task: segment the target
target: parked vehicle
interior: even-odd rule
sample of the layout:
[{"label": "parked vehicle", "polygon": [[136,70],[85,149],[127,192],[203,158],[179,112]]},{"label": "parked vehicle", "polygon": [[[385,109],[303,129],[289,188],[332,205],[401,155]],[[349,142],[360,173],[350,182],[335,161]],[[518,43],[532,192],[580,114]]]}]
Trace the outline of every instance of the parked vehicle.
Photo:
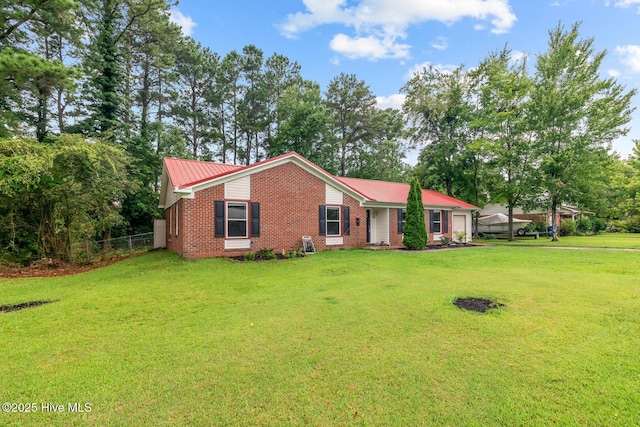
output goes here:
[{"label": "parked vehicle", "polygon": [[[497,213],[489,216],[482,217],[478,219],[478,236],[483,237],[488,234],[507,234],[509,231],[509,219],[507,215],[501,213]],[[526,225],[532,222],[530,220],[526,220],[515,218],[513,218],[513,227],[514,231],[517,235],[524,236],[526,233]]]}]

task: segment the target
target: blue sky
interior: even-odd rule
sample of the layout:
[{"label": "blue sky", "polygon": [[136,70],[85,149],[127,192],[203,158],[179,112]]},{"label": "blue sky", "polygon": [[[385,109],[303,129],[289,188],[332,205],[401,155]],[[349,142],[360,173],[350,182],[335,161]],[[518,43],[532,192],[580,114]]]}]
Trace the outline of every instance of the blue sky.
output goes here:
[{"label": "blue sky", "polygon": [[[453,68],[461,64],[474,67],[489,53],[500,49],[506,44],[517,55],[527,55],[531,65],[535,60],[535,54],[547,51],[548,30],[556,27],[560,21],[568,30],[575,21],[582,21],[580,32],[582,38],[593,37],[597,51],[607,50],[607,54],[602,69],[603,76],[614,76],[629,89],[640,88],[640,0],[335,0],[237,0],[233,1],[182,0],[172,12],[172,19],[183,27],[184,32],[222,56],[233,50],[240,51],[245,45],[254,44],[265,52],[265,57],[277,52],[301,64],[303,77],[318,82],[324,90],[330,80],[342,72],[355,74],[367,83],[376,95],[380,106],[401,107],[402,99],[398,92],[413,71],[429,64],[445,68]],[[640,139],[640,108],[634,112],[629,135],[614,142],[613,148],[625,158],[633,148],[632,139]],[[635,107],[640,107],[640,94],[633,101]]]}]

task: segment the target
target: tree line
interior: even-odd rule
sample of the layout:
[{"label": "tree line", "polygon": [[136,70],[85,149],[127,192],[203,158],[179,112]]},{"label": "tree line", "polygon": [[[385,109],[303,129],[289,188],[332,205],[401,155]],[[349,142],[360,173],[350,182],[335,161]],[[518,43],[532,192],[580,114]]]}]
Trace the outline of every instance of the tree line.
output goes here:
[{"label": "tree line", "polygon": [[[72,228],[85,230],[62,239],[62,227],[45,227],[19,201],[10,190],[1,195],[0,218],[29,218],[30,226],[21,228],[14,222],[0,229],[3,254],[26,245],[15,236],[19,228],[24,236],[33,235],[26,252],[35,256],[61,255],[52,249],[96,232],[101,238],[149,231],[154,217],[161,215],[157,208],[161,159],[166,156],[242,164],[248,164],[294,150],[334,174],[400,181],[407,173],[401,111],[376,109],[376,97],[365,82],[343,72],[335,77],[323,91],[318,84],[303,78],[300,65],[277,52],[268,57],[254,44],[221,56],[182,33],[169,19],[172,0],[32,0],[21,2],[6,2],[1,9],[2,25],[0,36],[0,126],[6,175],[5,186],[18,183],[10,156],[34,156],[34,164],[42,154],[36,144],[48,145],[51,150],[64,150],[78,141],[64,135],[78,135],[89,145],[99,141],[116,150],[111,173],[120,177],[123,190],[102,208],[121,218],[106,228],[95,223],[100,214],[92,213]],[[53,210],[54,221],[64,223],[63,214]],[[57,245],[46,245],[44,240],[57,240]],[[92,169],[92,162],[84,162],[81,167]],[[85,177],[97,175],[95,169]]]},{"label": "tree line", "polygon": [[[506,205],[510,216],[509,233],[513,239],[513,208],[548,208],[552,214],[554,237],[557,241],[556,211],[564,204],[578,206],[606,218],[637,216],[637,183],[639,144],[636,140],[635,154],[625,161],[610,153],[612,141],[628,133],[632,111],[631,100],[636,90],[627,90],[613,78],[602,78],[600,68],[606,53],[595,51],[593,39],[580,39],[578,23],[567,30],[561,24],[549,31],[548,51],[538,55],[531,72],[525,57],[516,61],[507,47],[490,54],[475,67],[465,72],[463,65],[448,73],[431,67],[416,74],[402,89],[407,96],[404,106],[412,140],[423,146],[415,172],[424,187],[439,190],[481,207],[490,202]],[[619,175],[624,171],[628,174],[627,179]]]},{"label": "tree line", "polygon": [[[437,189],[480,206],[490,200],[514,206],[548,205],[553,208],[566,201],[609,210],[609,217],[638,214],[631,183],[638,180],[637,155],[625,162],[608,154],[609,142],[627,132],[632,92],[597,73],[604,53],[594,52],[592,40],[579,40],[577,24],[569,32],[560,27],[550,33],[549,52],[539,55],[533,76],[529,76],[526,61],[514,62],[508,50],[490,54],[480,65],[466,72],[462,65],[451,74],[431,67],[417,74],[401,89],[407,96],[403,110],[376,108],[376,97],[366,83],[353,75],[340,73],[325,88],[304,78],[299,64],[277,52],[268,57],[254,44],[221,56],[182,33],[168,18],[172,0],[32,0],[3,3],[0,49],[0,254],[25,260],[46,256],[69,258],[73,241],[150,231],[152,220],[162,214],[156,209],[162,156],[248,164],[294,150],[336,175],[406,182],[414,174],[425,187]],[[419,164],[412,170],[404,162],[408,148],[421,148]],[[616,203],[601,203],[617,187]]]}]

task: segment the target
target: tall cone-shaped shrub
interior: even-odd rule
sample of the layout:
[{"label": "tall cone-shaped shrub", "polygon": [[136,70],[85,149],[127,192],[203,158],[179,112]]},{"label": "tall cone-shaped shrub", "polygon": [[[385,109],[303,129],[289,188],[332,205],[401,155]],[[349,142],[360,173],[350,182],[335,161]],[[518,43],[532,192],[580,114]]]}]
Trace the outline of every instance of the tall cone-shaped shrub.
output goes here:
[{"label": "tall cone-shaped shrub", "polygon": [[422,200],[422,190],[417,179],[414,178],[411,182],[407,203],[406,214],[406,221],[403,229],[404,233],[403,243],[406,248],[413,250],[419,250],[424,248],[428,244],[428,239],[424,217],[424,208]]}]

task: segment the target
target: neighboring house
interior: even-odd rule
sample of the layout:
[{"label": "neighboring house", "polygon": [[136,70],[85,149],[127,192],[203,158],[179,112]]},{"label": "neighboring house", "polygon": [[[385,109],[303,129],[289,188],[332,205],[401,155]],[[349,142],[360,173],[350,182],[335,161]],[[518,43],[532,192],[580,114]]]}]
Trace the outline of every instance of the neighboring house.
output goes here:
[{"label": "neighboring house", "polygon": [[[164,159],[159,207],[165,211],[166,247],[188,258],[235,256],[262,249],[287,250],[301,248],[303,236],[310,236],[317,250],[336,248],[353,248],[374,245],[402,246],[402,231],[409,184],[335,177],[295,152],[291,152],[248,166],[243,166],[170,158]],[[442,236],[455,239],[455,232],[466,233],[465,240],[471,240],[471,216],[475,206],[431,190],[423,190],[423,201],[430,244],[439,244]]]},{"label": "neighboring house", "polygon": [[[526,220],[530,220],[533,222],[543,222],[550,226],[551,223],[551,210],[534,209],[525,213],[521,208],[515,207],[513,211],[514,218]],[[582,211],[577,208],[564,204],[556,210],[556,223],[559,224],[562,219],[568,219],[577,220],[582,214],[591,215],[593,212]],[[506,206],[498,204],[489,204],[479,210],[479,216],[482,217],[501,213],[507,215],[509,210]]]}]

